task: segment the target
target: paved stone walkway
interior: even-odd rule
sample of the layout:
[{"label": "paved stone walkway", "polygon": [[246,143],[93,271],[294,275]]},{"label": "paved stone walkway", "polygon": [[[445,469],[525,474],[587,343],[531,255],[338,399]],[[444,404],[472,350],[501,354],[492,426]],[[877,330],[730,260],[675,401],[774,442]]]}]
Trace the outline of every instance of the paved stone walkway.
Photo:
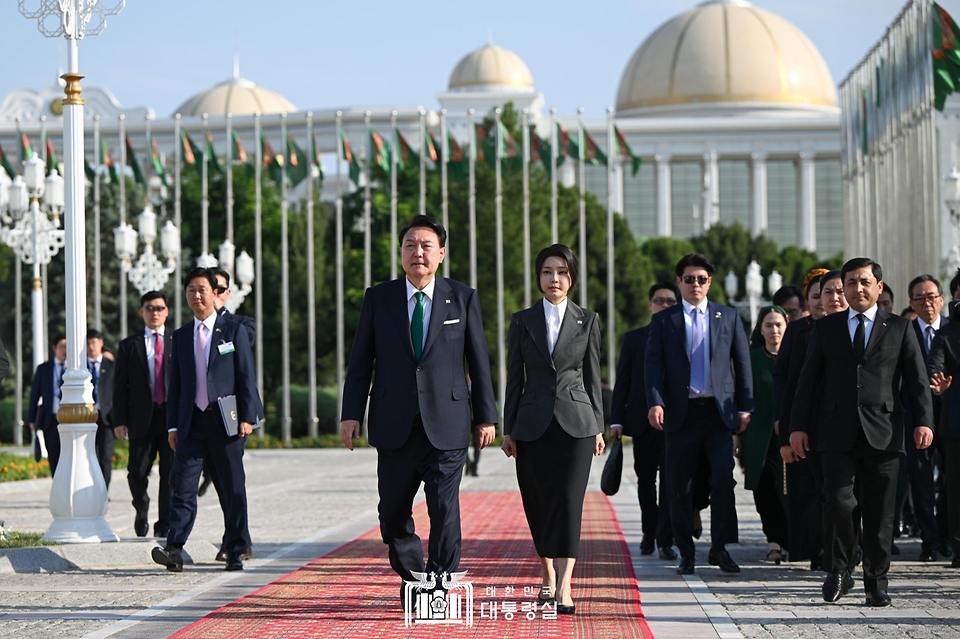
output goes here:
[{"label": "paved stone walkway", "polygon": [[[149,564],[51,573],[0,574],[0,637],[34,638],[61,637],[166,637],[213,610],[297,568],[376,526],[375,450],[248,450],[246,457],[251,532],[256,556],[242,573],[225,573],[223,565],[206,559],[176,575]],[[904,561],[896,561],[890,577],[894,607],[874,612],[861,604],[862,584],[838,606],[819,603],[820,575],[787,563],[778,568],[761,560],[766,549],[750,493],[737,489],[742,544],[729,550],[744,569],[740,576],[728,576],[705,564],[707,543],[698,545],[698,574],[684,579],[676,574],[673,564],[639,554],[640,522],[635,483],[627,463],[622,490],[612,500],[632,552],[644,611],[656,638],[812,637],[960,637],[960,571],[948,569],[944,561],[930,566],[911,561],[920,553],[918,541],[900,540]],[[0,518],[17,531],[44,531],[51,521],[47,503],[50,479],[0,485]],[[517,490],[513,464],[496,449],[482,453],[479,478],[464,478],[463,491]],[[133,514],[124,472],[114,472],[107,519],[123,540],[133,540]],[[193,538],[217,544],[222,533],[222,516],[213,490],[203,497]],[[597,489],[602,458],[594,466],[591,489]],[[109,543],[98,547],[109,558]]]}]

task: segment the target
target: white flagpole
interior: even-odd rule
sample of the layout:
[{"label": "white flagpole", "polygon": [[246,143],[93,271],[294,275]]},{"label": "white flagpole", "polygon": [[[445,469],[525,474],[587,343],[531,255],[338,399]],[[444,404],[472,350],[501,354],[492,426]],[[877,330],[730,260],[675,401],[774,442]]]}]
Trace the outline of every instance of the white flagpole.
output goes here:
[{"label": "white flagpole", "polygon": [[554,245],[559,242],[558,220],[558,178],[557,174],[558,170],[557,162],[559,155],[556,116],[557,108],[551,108],[550,113],[551,143],[551,241]]},{"label": "white flagpole", "polygon": [[440,116],[441,146],[440,152],[441,156],[441,193],[442,223],[448,234],[446,245],[446,258],[443,263],[443,275],[446,279],[450,277],[450,235],[448,201],[448,145],[446,133],[446,109],[441,109]]},{"label": "white flagpole", "polygon": [[[182,234],[181,203],[182,156],[181,116],[178,112],[175,116],[175,143],[174,162],[175,180],[174,203],[174,224]],[[176,258],[174,292],[174,326],[179,326],[182,320],[182,301],[184,296],[179,293],[179,288],[182,284],[182,263],[181,252],[178,252]]]},{"label": "white flagpole", "polygon": [[521,120],[522,132],[523,174],[523,262],[524,296],[524,308],[530,307],[532,298],[531,263],[530,210],[530,196],[529,173],[530,151],[529,109],[523,108]]},{"label": "white flagpole", "polygon": [[307,112],[306,117],[307,141],[310,151],[307,163],[308,172],[307,177],[306,199],[307,266],[307,301],[308,359],[308,374],[309,400],[308,433],[311,438],[316,438],[318,434],[316,355],[316,311],[314,225],[314,194],[313,190],[315,153],[313,146],[313,112]]},{"label": "white flagpole", "polygon": [[208,167],[209,165],[210,145],[207,139],[207,129],[208,113],[202,114],[203,138],[202,171],[202,199],[201,203],[202,223],[202,259],[209,255],[209,217]]},{"label": "white flagpole", "polygon": [[[95,114],[93,129],[94,158],[93,201],[94,214],[93,218],[94,230],[94,318],[95,326],[102,330],[103,326],[102,319],[102,280],[101,257],[101,221],[100,166],[99,154],[100,150],[100,116]],[[17,371],[19,376],[20,369],[18,367]]]},{"label": "white flagpole", "polygon": [[[233,156],[232,127],[232,113],[226,113],[226,183],[226,221],[225,240],[233,244],[234,238],[234,222],[233,218],[234,208],[234,203],[232,170]],[[224,267],[228,272],[233,271],[234,267],[231,263]]]},{"label": "white flagpole", "polygon": [[419,126],[420,147],[419,160],[420,194],[419,209],[420,215],[426,215],[426,194],[425,157],[426,144],[425,141],[426,137],[425,126],[425,110],[420,109]]},{"label": "white flagpole", "polygon": [[[342,111],[337,111],[335,121],[337,150],[336,159],[335,253],[336,328],[337,387],[338,397],[337,419],[341,417],[343,398],[343,389],[345,377],[344,362],[344,342],[345,338],[344,315],[344,309],[343,231],[341,158],[342,152],[342,140],[341,125]],[[365,426],[361,425],[364,430],[361,435],[366,437]]]},{"label": "white flagpole", "polygon": [[363,215],[364,237],[364,291],[372,285],[372,252],[371,189],[371,181],[370,158],[372,154],[370,139],[370,125],[371,111],[366,111],[364,120],[366,129],[366,136],[361,147],[361,156],[365,158],[364,174],[365,178],[364,193]]},{"label": "white flagpole", "polygon": [[[125,115],[121,114],[119,118],[118,129],[120,141],[120,168],[117,172],[119,179],[119,221],[121,227],[125,224],[126,206],[125,194],[126,168],[127,161],[126,154]],[[123,337],[128,335],[127,304],[127,273],[123,271],[121,266],[119,277],[119,292],[118,311],[120,323],[120,333]]]},{"label": "white flagpole", "polygon": [[398,273],[398,264],[397,247],[395,243],[398,231],[398,198],[397,179],[398,157],[399,149],[397,129],[397,113],[395,109],[391,114],[391,130],[390,141],[391,147],[390,170],[391,196],[391,213],[390,222],[391,236],[390,240],[391,252],[391,280],[397,279]]},{"label": "white flagpole", "polygon": [[[262,178],[263,152],[261,136],[261,114],[257,111],[254,116],[254,133],[256,150],[255,155],[255,260],[255,280],[257,284],[254,291],[255,297],[255,321],[262,332],[264,326],[263,317],[263,276],[262,272],[263,256],[262,231]],[[264,378],[263,339],[255,340],[255,347],[257,387],[262,396],[264,392]],[[257,433],[261,439],[265,437],[265,428],[260,428]]]},{"label": "white flagpole", "polygon": [[470,279],[470,288],[477,289],[477,241],[476,218],[476,182],[475,178],[476,154],[476,133],[474,123],[474,109],[470,108],[468,112],[469,146],[469,189],[468,204],[469,235]]},{"label": "white flagpole", "polygon": [[579,163],[579,190],[580,194],[579,205],[579,262],[581,275],[579,284],[580,292],[580,306],[587,309],[587,292],[588,272],[586,223],[585,182],[585,171],[586,137],[583,126],[583,116],[584,110],[581,106],[578,110]]},{"label": "white flagpole", "polygon": [[614,155],[614,131],[613,108],[608,106],[607,111],[607,210],[607,307],[608,369],[607,380],[611,389],[616,382],[616,352],[615,343],[616,339],[615,326],[616,317],[615,292],[615,279],[614,275],[615,261],[614,223],[615,205],[614,163],[618,160],[618,154]]},{"label": "white flagpole", "polygon": [[[501,139],[501,111],[499,107],[495,111],[495,123],[494,127],[496,136],[494,153],[495,157],[495,213],[497,299],[497,335],[499,404],[502,410],[505,394],[506,370],[506,350],[504,338],[505,332],[504,319],[505,313],[504,290],[503,237],[502,202],[502,169],[501,146],[505,143]],[[502,434],[502,417],[498,422],[498,431]]]},{"label": "white flagpole", "polygon": [[15,339],[16,347],[15,358],[16,372],[15,377],[16,381],[15,410],[15,430],[14,443],[18,446],[23,446],[23,397],[24,393],[23,382],[23,340],[22,319],[23,319],[22,294],[23,280],[21,259],[14,259],[15,267]]},{"label": "white flagpole", "polygon": [[289,281],[289,250],[287,166],[289,162],[287,144],[287,115],[284,111],[281,115],[281,149],[285,150],[281,167],[281,268],[282,326],[281,330],[282,346],[282,437],[284,444],[289,444],[292,436],[291,427],[292,426],[290,388],[290,324]]}]

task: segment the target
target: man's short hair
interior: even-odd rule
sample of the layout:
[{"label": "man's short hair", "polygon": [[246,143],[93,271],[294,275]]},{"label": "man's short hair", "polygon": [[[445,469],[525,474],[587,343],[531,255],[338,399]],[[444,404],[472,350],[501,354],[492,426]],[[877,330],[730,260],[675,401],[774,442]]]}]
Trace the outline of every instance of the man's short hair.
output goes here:
[{"label": "man's short hair", "polygon": [[924,282],[932,282],[936,285],[938,293],[942,295],[942,288],[939,280],[931,274],[922,274],[912,279],[908,285],[908,300],[912,300],[915,286]]},{"label": "man's short hair", "polygon": [[441,223],[432,217],[424,215],[417,215],[412,218],[410,222],[400,230],[398,237],[398,244],[402,246],[405,235],[411,230],[415,228],[426,228],[432,231],[438,236],[440,249],[446,246],[447,232]]},{"label": "man's short hair", "polygon": [[159,291],[149,291],[140,297],[140,303],[141,307],[146,305],[149,302],[158,299],[162,299],[165,306],[168,306],[169,304],[168,300],[165,294]]},{"label": "man's short hair", "polygon": [[66,341],[66,336],[62,333],[56,333],[51,341],[51,346],[55,348],[61,341]]},{"label": "man's short hair", "polygon": [[570,248],[562,244],[554,244],[541,250],[538,254],[535,261],[535,272],[538,289],[543,293],[543,290],[540,284],[540,273],[543,267],[544,261],[550,257],[557,257],[564,260],[566,264],[569,277],[571,281],[570,291],[576,286],[579,276],[579,270],[577,257]]},{"label": "man's short hair", "polygon": [[[869,258],[863,257],[859,257],[848,260],[841,268],[841,277],[845,282],[847,274],[855,270],[871,267],[872,274],[878,282],[882,280],[882,268],[878,263]],[[893,296],[892,291],[890,291],[892,300]],[[884,289],[889,291],[887,287]]]},{"label": "man's short hair", "polygon": [[686,268],[692,266],[702,268],[707,271],[708,275],[712,276],[715,270],[714,265],[709,261],[707,257],[698,253],[686,255],[679,260],[676,266],[675,271],[677,277],[682,277]]},{"label": "man's short hair", "polygon": [[95,339],[99,339],[103,342],[104,337],[102,332],[94,328],[88,328],[86,335],[86,340]]},{"label": "man's short hair", "polygon": [[800,288],[792,284],[788,284],[783,286],[775,292],[772,299],[772,303],[777,306],[783,307],[789,300],[795,297],[799,299],[801,309],[803,309],[805,305],[805,298]]},{"label": "man's short hair", "polygon": [[900,313],[900,317],[901,316],[905,317],[907,313],[912,313],[916,315],[916,311],[913,310],[913,308],[908,306],[909,307],[904,308]]},{"label": "man's short hair", "polygon": [[658,290],[669,290],[674,293],[676,300],[681,300],[681,292],[675,282],[669,281],[662,281],[651,286],[648,293],[648,299],[652,300]]},{"label": "man's short hair", "polygon": [[231,280],[229,272],[225,270],[218,267],[212,267],[215,277],[223,277],[226,284],[226,288],[229,289]]},{"label": "man's short hair", "polygon": [[831,270],[819,277],[819,290],[822,292],[826,282],[836,279],[841,279],[841,287],[843,283],[843,279],[840,270]]},{"label": "man's short hair", "polygon": [[183,281],[184,291],[194,279],[205,279],[214,291],[218,286],[214,270],[215,269],[202,267],[195,267],[188,272]]},{"label": "man's short hair", "polygon": [[894,292],[893,292],[892,288],[885,287],[881,293],[879,294],[882,295],[885,293],[889,295],[891,303],[893,303],[895,298]]}]

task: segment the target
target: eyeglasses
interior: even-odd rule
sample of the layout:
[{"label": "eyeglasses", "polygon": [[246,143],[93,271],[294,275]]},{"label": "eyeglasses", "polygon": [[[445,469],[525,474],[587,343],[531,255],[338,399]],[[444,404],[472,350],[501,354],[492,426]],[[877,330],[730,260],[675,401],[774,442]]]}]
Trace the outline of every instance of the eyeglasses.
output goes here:
[{"label": "eyeglasses", "polygon": [[929,294],[927,295],[912,297],[912,301],[918,303],[933,303],[942,296],[939,294]]},{"label": "eyeglasses", "polygon": [[710,278],[709,276],[702,276],[704,275],[696,276],[690,275],[686,275],[681,278],[684,283],[690,285],[697,283],[702,286],[706,285]]},{"label": "eyeglasses", "polygon": [[676,304],[677,302],[675,298],[656,297],[651,299],[651,303],[658,306],[663,306],[668,307]]},{"label": "eyeglasses", "polygon": [[156,312],[158,313],[167,310],[167,306],[158,306],[148,305],[143,307],[146,312],[151,313]]}]

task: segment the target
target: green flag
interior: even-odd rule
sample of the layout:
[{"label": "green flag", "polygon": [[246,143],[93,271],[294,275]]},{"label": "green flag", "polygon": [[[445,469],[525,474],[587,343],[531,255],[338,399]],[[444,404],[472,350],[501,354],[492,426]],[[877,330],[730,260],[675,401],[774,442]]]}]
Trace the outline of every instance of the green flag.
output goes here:
[{"label": "green flag", "polygon": [[324,177],[321,154],[319,148],[316,143],[315,135],[312,131],[311,140],[311,154],[310,156],[314,164],[318,170],[320,180],[323,181]]},{"label": "green flag", "polygon": [[614,156],[618,156],[631,161],[632,167],[632,176],[636,176],[642,163],[642,159],[634,154],[628,142],[622,132],[614,124],[614,138],[613,143],[614,147],[610,154]]},{"label": "green flag", "polygon": [[96,176],[96,172],[91,164],[84,158],[84,171],[86,179],[91,183],[95,180]]},{"label": "green flag", "polygon": [[236,130],[237,129],[232,129],[232,151],[231,156],[233,161],[243,163],[249,165],[250,163],[248,156]]},{"label": "green flag", "polygon": [[348,138],[342,129],[340,132],[340,142],[338,152],[341,159],[345,160],[348,164],[348,169],[350,180],[359,187],[359,180],[361,171],[359,161],[352,152],[351,146]]},{"label": "green flag", "polygon": [[398,155],[397,162],[399,171],[402,171],[408,163],[412,163],[418,166],[420,161],[419,154],[412,149],[403,135],[397,127],[395,134],[397,141]]},{"label": "green flag", "polygon": [[283,157],[277,157],[272,148],[264,132],[261,130],[261,153],[263,165],[267,167],[267,174],[270,179],[274,181],[277,185],[281,185]]},{"label": "green flag", "polygon": [[129,136],[125,136],[125,140],[127,155],[127,164],[132,170],[134,174],[135,183],[143,185],[147,185],[139,163],[136,157],[132,143]]},{"label": "green flag", "polygon": [[448,170],[452,176],[461,179],[468,177],[468,160],[463,150],[448,127],[446,132],[447,140],[447,148],[449,157],[447,160]]},{"label": "green flag", "polygon": [[196,155],[202,155],[202,151],[196,144],[186,131],[185,129],[181,128],[180,130],[181,158],[186,165],[196,166]]},{"label": "green flag", "polygon": [[958,27],[949,14],[939,4],[934,3],[932,16],[933,24],[933,49],[932,53],[934,80],[935,106],[937,110],[943,111],[946,98],[951,94],[960,90],[960,55],[957,35]]},{"label": "green flag", "polygon": [[575,142],[571,140],[570,134],[566,128],[558,122],[556,125],[557,131],[557,147],[557,166],[560,166],[564,162],[566,157],[572,156],[571,147]]},{"label": "green flag", "polygon": [[295,187],[307,177],[309,173],[309,169],[308,156],[296,143],[289,133],[287,136],[287,158],[286,169],[288,178],[292,186]]},{"label": "green flag", "polygon": [[506,162],[506,166],[513,168],[517,168],[522,166],[522,159],[518,150],[517,144],[510,134],[508,129],[502,122],[498,121],[494,129],[486,137],[485,142],[488,146],[485,153],[486,160],[492,163],[495,158]]},{"label": "green flag", "polygon": [[15,177],[15,173],[6,155],[0,146],[0,165],[10,178],[12,179]]},{"label": "green flag", "polygon": [[19,133],[21,148],[21,153],[23,161],[30,159],[33,155],[34,151],[32,146],[26,134],[24,133]]},{"label": "green flag", "polygon": [[382,169],[389,175],[391,168],[390,150],[387,146],[381,135],[375,131],[370,131],[370,145],[369,149],[370,155],[368,159],[372,166],[378,166]]},{"label": "green flag", "polygon": [[206,147],[205,152],[207,156],[209,164],[215,172],[219,173],[222,175],[224,172],[218,160],[214,147],[213,137],[209,129],[205,129]]},{"label": "green flag", "polygon": [[99,161],[99,165],[107,167],[109,177],[112,183],[117,184],[119,183],[118,173],[114,164],[109,150],[103,137],[101,137],[100,140]]},{"label": "green flag", "polygon": [[584,160],[589,163],[595,165],[607,165],[607,157],[587,130],[581,126],[581,136],[584,141]]},{"label": "green flag", "polygon": [[151,164],[155,172],[160,179],[163,186],[169,189],[170,187],[167,177],[166,171],[157,148],[157,144],[151,132],[150,139],[150,156]]},{"label": "green flag", "polygon": [[51,139],[45,134],[45,140],[46,160],[45,171],[48,176],[54,168],[59,172],[59,162]]},{"label": "green flag", "polygon": [[439,156],[437,149],[432,133],[428,132],[424,139],[425,147],[424,151],[427,159],[431,160],[433,162],[438,162]]},{"label": "green flag", "polygon": [[536,125],[530,125],[530,159],[532,163],[540,162],[544,167],[549,176],[551,173],[551,146],[549,141],[539,137],[536,131]]}]

